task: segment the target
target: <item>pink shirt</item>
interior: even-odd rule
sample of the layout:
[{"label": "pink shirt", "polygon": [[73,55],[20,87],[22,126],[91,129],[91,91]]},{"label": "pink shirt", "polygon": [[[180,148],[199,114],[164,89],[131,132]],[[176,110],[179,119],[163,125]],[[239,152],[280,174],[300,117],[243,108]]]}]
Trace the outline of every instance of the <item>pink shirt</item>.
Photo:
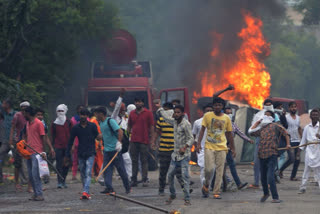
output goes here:
[{"label": "pink shirt", "polygon": [[12,125],[14,125],[16,132],[16,134],[13,140],[17,142],[20,138],[20,134],[27,122],[25,118],[22,113],[23,112],[17,112],[14,116],[12,121]]},{"label": "pink shirt", "polygon": [[[45,131],[43,123],[38,119],[36,117],[35,120],[32,122],[27,122],[26,130],[27,136],[27,144],[39,153],[43,152],[44,150],[44,148],[42,140],[42,136],[46,135],[45,134]],[[33,154],[35,153],[33,150],[27,147],[27,150]]]}]

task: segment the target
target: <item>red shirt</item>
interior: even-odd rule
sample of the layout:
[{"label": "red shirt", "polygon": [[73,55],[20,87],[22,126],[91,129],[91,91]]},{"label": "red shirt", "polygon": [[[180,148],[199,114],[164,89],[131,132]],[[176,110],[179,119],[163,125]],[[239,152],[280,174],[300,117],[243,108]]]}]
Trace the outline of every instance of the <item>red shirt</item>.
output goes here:
[{"label": "red shirt", "polygon": [[64,124],[64,125],[53,124],[52,122],[51,127],[51,136],[52,136],[54,141],[53,143],[55,148],[60,149],[66,149],[68,144],[69,139],[72,126],[71,121],[67,119]]},{"label": "red shirt", "polygon": [[147,109],[143,108],[142,112],[138,114],[136,110],[132,111],[129,116],[129,120],[128,123],[131,128],[131,142],[143,143],[144,144],[149,144],[150,127],[154,125],[153,115],[152,112]]},{"label": "red shirt", "polygon": [[[46,135],[45,134],[45,131],[43,123],[38,119],[36,117],[33,122],[29,122],[28,120],[26,127],[27,139],[27,144],[29,145],[35,150],[39,153],[43,152],[44,150],[44,148],[42,140],[42,136]],[[33,154],[35,153],[33,150],[27,147],[27,150]]]},{"label": "red shirt", "polygon": [[13,140],[17,142],[20,138],[20,134],[27,122],[25,118],[22,113],[23,112],[17,112],[14,116],[12,121],[12,125],[14,125],[16,132],[16,134]]}]

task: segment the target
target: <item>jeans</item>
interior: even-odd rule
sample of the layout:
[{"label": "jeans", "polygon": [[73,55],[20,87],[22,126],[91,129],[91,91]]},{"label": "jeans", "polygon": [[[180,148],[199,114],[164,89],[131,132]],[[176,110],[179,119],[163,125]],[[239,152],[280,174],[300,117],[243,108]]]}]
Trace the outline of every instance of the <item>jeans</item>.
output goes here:
[{"label": "jeans", "polygon": [[[160,164],[159,175],[159,192],[163,192],[165,188],[166,183],[166,179],[168,171],[170,166],[171,160],[171,156],[172,152],[170,151],[160,151],[158,155]],[[181,167],[177,167],[176,170],[176,176],[182,188],[184,187],[184,184],[181,173]]]},{"label": "jeans", "polygon": [[279,158],[278,165],[278,169],[282,169],[281,168],[284,164],[286,161],[285,153],[282,153]]},{"label": "jeans", "polygon": [[31,182],[33,189],[35,197],[36,196],[41,196],[43,195],[42,190],[42,184],[39,172],[39,166],[38,161],[36,157],[37,154],[32,154],[30,159],[27,160],[27,164],[29,177],[29,181]]},{"label": "jeans", "polygon": [[188,169],[189,165],[189,158],[184,158],[183,160],[177,161],[171,160],[168,175],[168,180],[170,188],[169,187],[170,191],[171,197],[175,197],[176,195],[174,179],[174,177],[177,171],[177,169],[181,168],[182,178],[184,186],[183,190],[184,194],[184,199],[186,200],[190,200],[189,186],[190,178]]},{"label": "jeans", "polygon": [[139,165],[139,155],[142,167],[142,181],[147,181],[148,177],[148,162],[147,157],[149,145],[137,142],[132,142],[131,141],[129,150],[132,161],[132,176],[131,180],[134,182],[138,181],[137,180],[137,177]]},{"label": "jeans", "polygon": [[94,161],[95,156],[94,155],[87,158],[88,159],[80,158],[79,159],[79,165],[81,177],[82,182],[83,186],[83,192],[85,192],[89,194],[90,185],[91,181],[92,169]]},{"label": "jeans", "polygon": [[226,157],[226,160],[229,167],[230,171],[237,186],[240,186],[241,184],[241,182],[239,176],[238,176],[234,160],[232,154],[231,150],[229,150]]},{"label": "jeans", "polygon": [[60,174],[61,174],[64,179],[57,175],[58,184],[65,184],[65,183],[69,168],[68,166],[64,166],[64,159],[66,156],[66,149],[55,148],[56,158],[56,168]]},{"label": "jeans", "polygon": [[[104,179],[106,188],[113,191],[112,183],[113,167],[117,167],[116,168],[122,180],[124,186],[127,191],[131,190],[130,189],[128,176],[125,168],[123,159],[122,154],[118,154],[111,164],[109,166],[104,173]],[[104,156],[103,167],[104,167],[109,163],[116,153],[116,151],[111,151],[113,152],[104,152]]]},{"label": "jeans", "polygon": [[255,148],[254,157],[254,185],[258,185],[257,186],[259,185],[260,168],[260,161],[258,155],[259,145],[260,141],[260,137],[257,137],[255,141],[255,146],[256,144]]},{"label": "jeans", "polygon": [[[294,148],[296,149],[291,149],[287,151],[288,156],[288,160],[284,163],[280,170],[281,172],[283,171],[289,166],[293,163],[293,167],[291,175],[291,179],[296,177],[297,172],[300,162],[300,148]],[[292,142],[290,143],[292,147],[294,146],[298,146],[299,144],[299,142]]]},{"label": "jeans", "polygon": [[277,155],[273,155],[265,159],[260,159],[261,180],[261,182],[263,189],[264,195],[268,195],[269,194],[269,190],[268,185],[270,185],[270,189],[272,196],[273,199],[279,199],[279,197],[277,191],[275,179],[275,172],[274,170],[276,166],[277,162]]}]

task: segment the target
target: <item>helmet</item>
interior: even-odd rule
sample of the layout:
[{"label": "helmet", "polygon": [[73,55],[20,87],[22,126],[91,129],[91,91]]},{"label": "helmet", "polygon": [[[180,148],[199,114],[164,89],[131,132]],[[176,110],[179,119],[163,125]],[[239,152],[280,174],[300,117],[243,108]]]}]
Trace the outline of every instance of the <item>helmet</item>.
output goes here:
[{"label": "helmet", "polygon": [[16,145],[17,150],[22,157],[26,159],[30,159],[31,154],[26,148],[25,142],[26,143],[24,140],[20,140],[22,141],[19,141]]}]

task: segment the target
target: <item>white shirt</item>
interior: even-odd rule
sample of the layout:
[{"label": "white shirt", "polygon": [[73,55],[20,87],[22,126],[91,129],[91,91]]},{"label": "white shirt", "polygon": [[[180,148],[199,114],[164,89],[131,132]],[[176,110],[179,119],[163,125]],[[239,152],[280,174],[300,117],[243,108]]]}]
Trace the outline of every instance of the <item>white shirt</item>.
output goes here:
[{"label": "white shirt", "polygon": [[[196,136],[196,140],[198,140],[201,128],[202,128],[202,125],[203,117],[199,119],[194,122],[193,127],[192,134]],[[204,148],[205,146],[205,141],[207,133],[207,131],[206,129],[203,137],[203,138],[201,142],[201,147]]]},{"label": "white shirt", "polygon": [[[198,165],[201,167],[204,167],[204,151],[206,138],[207,134],[207,130],[206,129],[203,138],[201,142],[201,150],[198,154],[197,152],[198,161]],[[192,134],[196,136],[196,140],[198,140],[200,131],[202,127],[202,125],[203,117],[194,122],[193,127]]]},{"label": "white shirt", "polygon": [[[305,164],[309,166],[310,167],[320,167],[320,144],[313,144],[305,147],[300,147],[301,150],[305,150]],[[319,122],[314,126],[313,127],[312,123],[308,124],[304,129],[302,138],[300,144],[300,146],[308,143],[309,142],[320,142],[320,139],[316,137],[316,135],[319,131]]]},{"label": "white shirt", "polygon": [[298,130],[300,126],[300,118],[297,114],[295,119],[294,120],[290,114],[287,114],[286,117],[288,125],[288,129],[287,130],[290,136],[290,141],[293,142],[300,142],[300,136]]}]

